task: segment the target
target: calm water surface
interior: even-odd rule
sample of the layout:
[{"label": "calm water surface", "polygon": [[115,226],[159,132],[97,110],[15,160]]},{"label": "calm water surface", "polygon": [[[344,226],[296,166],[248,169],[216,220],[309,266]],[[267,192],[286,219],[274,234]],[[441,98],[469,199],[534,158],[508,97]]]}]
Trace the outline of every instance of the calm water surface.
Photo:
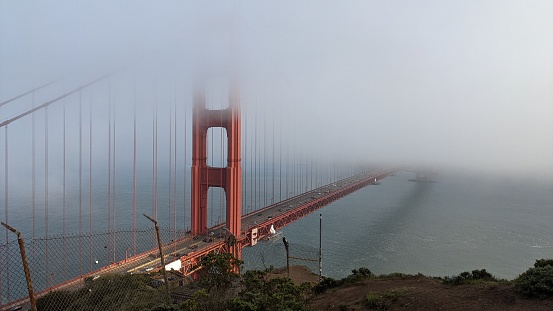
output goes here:
[{"label": "calm water surface", "polygon": [[[381,185],[366,187],[320,210],[323,217],[323,275],[339,278],[350,274],[352,269],[367,267],[376,274],[396,272],[419,273],[436,276],[454,275],[464,271],[484,268],[498,277],[512,279],[532,265],[536,258],[553,258],[553,184],[549,182],[451,174],[441,174],[437,183],[416,183],[407,181],[413,174],[405,173],[386,178]],[[283,228],[283,234],[292,242],[318,247],[319,239],[319,212]]]}]

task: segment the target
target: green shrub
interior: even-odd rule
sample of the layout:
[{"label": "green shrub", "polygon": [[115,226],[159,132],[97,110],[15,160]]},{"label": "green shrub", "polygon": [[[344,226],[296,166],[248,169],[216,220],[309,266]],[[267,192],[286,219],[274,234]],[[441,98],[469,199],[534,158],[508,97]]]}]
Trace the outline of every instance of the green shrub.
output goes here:
[{"label": "green shrub", "polygon": [[383,297],[378,293],[373,292],[369,292],[365,297],[363,303],[370,309],[383,310],[387,310],[389,307],[386,303]]},{"label": "green shrub", "polygon": [[396,290],[392,290],[381,292],[369,292],[365,297],[363,302],[367,307],[371,309],[382,310],[387,310],[393,303],[397,302],[400,297],[405,296],[410,292],[404,289],[398,289]]},{"label": "green shrub", "polygon": [[342,280],[337,280],[329,277],[325,277],[323,276],[320,282],[313,289],[316,294],[320,294],[325,292],[325,291],[329,289],[338,287],[344,284]]},{"label": "green shrub", "polygon": [[472,283],[475,283],[483,281],[498,281],[493,275],[486,271],[486,269],[479,270],[474,270],[471,272],[465,271],[456,276],[449,277],[447,276],[443,278],[443,283],[447,284],[456,285]]},{"label": "green shrub", "polygon": [[539,298],[544,299],[553,296],[553,265],[547,265],[543,267],[536,267],[528,269],[528,270],[520,275],[515,281],[515,290],[523,296],[529,298]]},{"label": "green shrub", "polygon": [[540,267],[553,266],[553,259],[537,259],[534,265],[535,269],[536,268]]}]

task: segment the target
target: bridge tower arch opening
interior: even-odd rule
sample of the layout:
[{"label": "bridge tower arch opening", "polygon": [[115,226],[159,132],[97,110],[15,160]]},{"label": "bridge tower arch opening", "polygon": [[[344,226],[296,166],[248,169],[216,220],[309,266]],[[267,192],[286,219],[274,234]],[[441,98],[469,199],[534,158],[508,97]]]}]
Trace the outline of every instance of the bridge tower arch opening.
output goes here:
[{"label": "bridge tower arch opening", "polygon": [[[226,218],[225,227],[229,241],[235,241],[239,239],[241,234],[241,157],[241,122],[239,94],[235,88],[229,91],[229,104],[227,108],[216,110],[206,109],[206,98],[204,92],[195,92],[192,122],[192,169],[191,176],[192,180],[191,209],[191,231],[193,235],[207,234],[208,226],[208,191],[210,187],[220,187],[225,191]],[[227,162],[225,167],[210,167],[207,160],[208,148],[207,144],[208,136],[208,129],[220,127],[226,129],[227,139]],[[230,251],[236,256],[241,258],[239,243],[229,243]]]}]

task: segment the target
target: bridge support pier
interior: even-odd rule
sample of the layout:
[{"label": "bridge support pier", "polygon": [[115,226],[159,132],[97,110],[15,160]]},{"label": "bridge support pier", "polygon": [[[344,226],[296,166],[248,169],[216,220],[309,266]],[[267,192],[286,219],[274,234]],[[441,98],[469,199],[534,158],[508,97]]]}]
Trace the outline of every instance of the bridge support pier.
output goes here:
[{"label": "bridge support pier", "polygon": [[[226,223],[227,237],[234,236],[236,242],[233,246],[229,245],[229,249],[236,257],[241,258],[241,249],[237,244],[241,236],[241,141],[241,121],[238,92],[234,88],[229,95],[229,107],[221,110],[210,110],[206,108],[206,101],[204,93],[196,93],[194,100],[192,132],[192,179],[191,230],[193,235],[207,234],[208,204],[208,187],[220,187],[224,189],[226,200]],[[212,127],[221,127],[226,129],[228,142],[227,166],[222,168],[211,167],[207,165],[207,130]]]}]

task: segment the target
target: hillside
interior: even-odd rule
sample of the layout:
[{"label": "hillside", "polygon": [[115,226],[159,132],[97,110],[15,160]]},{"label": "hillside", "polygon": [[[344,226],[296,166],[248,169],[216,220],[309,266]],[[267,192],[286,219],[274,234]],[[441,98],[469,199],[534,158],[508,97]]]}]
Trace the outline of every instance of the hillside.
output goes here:
[{"label": "hillside", "polygon": [[[526,299],[517,294],[512,284],[496,282],[456,285],[450,285],[444,284],[439,280],[421,275],[398,277],[372,278],[350,285],[328,290],[324,293],[315,297],[309,304],[314,310],[428,310],[526,310],[553,310],[553,299],[540,300],[536,299]],[[372,299],[370,304],[366,298],[368,293]]]}]

